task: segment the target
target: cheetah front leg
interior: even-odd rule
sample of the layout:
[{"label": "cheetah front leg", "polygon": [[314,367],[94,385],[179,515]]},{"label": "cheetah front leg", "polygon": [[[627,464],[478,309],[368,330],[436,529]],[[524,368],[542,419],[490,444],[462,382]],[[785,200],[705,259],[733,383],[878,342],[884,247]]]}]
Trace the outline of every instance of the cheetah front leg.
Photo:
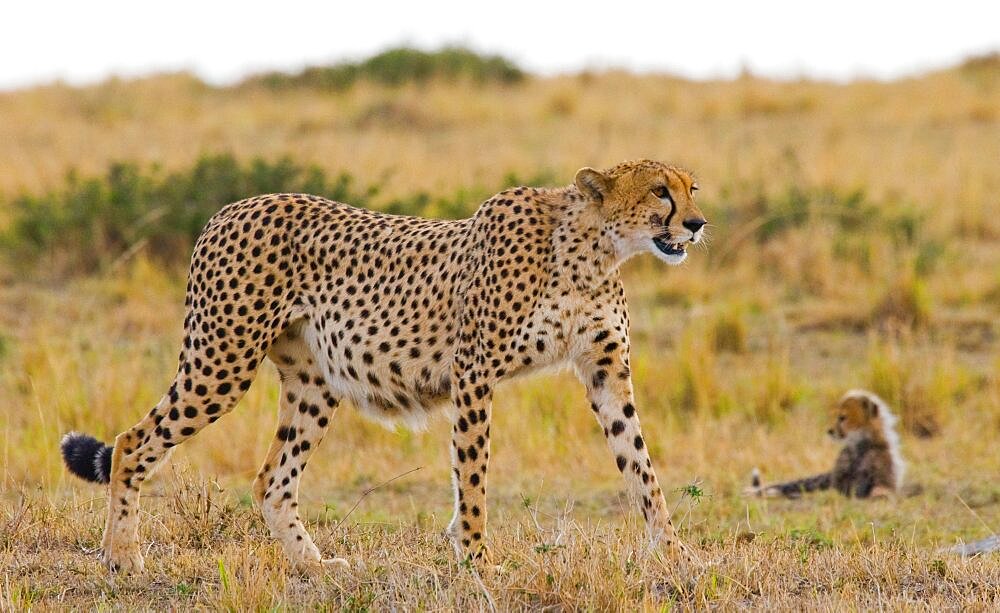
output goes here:
[{"label": "cheetah front leg", "polygon": [[586,385],[591,407],[603,430],[608,445],[614,456],[618,470],[622,473],[631,497],[637,502],[645,520],[653,545],[662,544],[674,556],[689,564],[695,561],[690,549],[679,540],[673,525],[642,434],[635,405],[628,361],[627,337],[620,334],[623,327],[615,326],[610,329],[600,328],[594,331],[590,345],[576,361],[577,373]]},{"label": "cheetah front leg", "polygon": [[490,426],[492,387],[475,375],[470,376],[466,373],[456,376],[453,397],[455,408],[451,452],[455,493],[455,511],[448,530],[460,559],[481,566],[489,563],[488,551],[484,541],[487,521],[486,492],[487,469],[490,452]]}]

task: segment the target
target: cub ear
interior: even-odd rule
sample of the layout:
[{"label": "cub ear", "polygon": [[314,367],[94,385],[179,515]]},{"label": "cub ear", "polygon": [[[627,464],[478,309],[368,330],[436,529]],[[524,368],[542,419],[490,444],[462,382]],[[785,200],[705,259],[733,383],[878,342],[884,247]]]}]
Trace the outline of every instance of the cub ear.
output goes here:
[{"label": "cub ear", "polygon": [[575,175],[574,184],[587,199],[598,203],[602,203],[610,192],[612,181],[610,178],[599,171],[589,167],[583,167]]},{"label": "cub ear", "polygon": [[863,400],[863,405],[871,417],[877,417],[879,412],[878,405],[874,401],[869,398],[865,397]]}]

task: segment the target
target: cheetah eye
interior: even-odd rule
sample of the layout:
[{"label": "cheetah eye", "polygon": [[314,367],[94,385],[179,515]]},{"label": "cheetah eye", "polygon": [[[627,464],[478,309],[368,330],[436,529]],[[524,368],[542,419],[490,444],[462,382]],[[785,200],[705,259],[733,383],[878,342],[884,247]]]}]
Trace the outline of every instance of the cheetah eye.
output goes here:
[{"label": "cheetah eye", "polygon": [[843,422],[846,418],[846,416],[844,415],[839,415],[838,417],[838,421],[841,422]]},{"label": "cheetah eye", "polygon": [[664,186],[660,185],[655,187],[651,191],[656,197],[660,199],[664,199],[669,198],[669,193],[668,189]]},{"label": "cheetah eye", "polygon": [[699,190],[699,187],[697,183],[691,185],[690,191],[693,193]]}]

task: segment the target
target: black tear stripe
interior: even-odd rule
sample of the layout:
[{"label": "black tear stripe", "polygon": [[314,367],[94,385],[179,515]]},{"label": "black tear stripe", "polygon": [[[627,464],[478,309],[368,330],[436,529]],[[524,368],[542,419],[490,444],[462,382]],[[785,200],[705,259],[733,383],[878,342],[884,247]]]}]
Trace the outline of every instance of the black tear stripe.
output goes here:
[{"label": "black tear stripe", "polygon": [[664,226],[668,229],[672,218],[675,214],[677,209],[674,199],[667,188],[667,193],[666,197],[670,204],[671,208],[670,212],[667,216]]}]

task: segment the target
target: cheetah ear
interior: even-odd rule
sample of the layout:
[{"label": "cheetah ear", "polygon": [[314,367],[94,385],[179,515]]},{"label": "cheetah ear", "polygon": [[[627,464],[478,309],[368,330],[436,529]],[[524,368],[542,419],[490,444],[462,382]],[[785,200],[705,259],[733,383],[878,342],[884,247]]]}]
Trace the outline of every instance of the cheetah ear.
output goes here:
[{"label": "cheetah ear", "polygon": [[574,183],[579,190],[587,199],[598,203],[602,203],[611,190],[612,180],[608,177],[599,171],[589,167],[583,167],[575,175]]},{"label": "cheetah ear", "polygon": [[867,409],[869,414],[873,417],[877,417],[879,412],[877,403],[876,403],[867,397],[863,399],[863,406]]}]

